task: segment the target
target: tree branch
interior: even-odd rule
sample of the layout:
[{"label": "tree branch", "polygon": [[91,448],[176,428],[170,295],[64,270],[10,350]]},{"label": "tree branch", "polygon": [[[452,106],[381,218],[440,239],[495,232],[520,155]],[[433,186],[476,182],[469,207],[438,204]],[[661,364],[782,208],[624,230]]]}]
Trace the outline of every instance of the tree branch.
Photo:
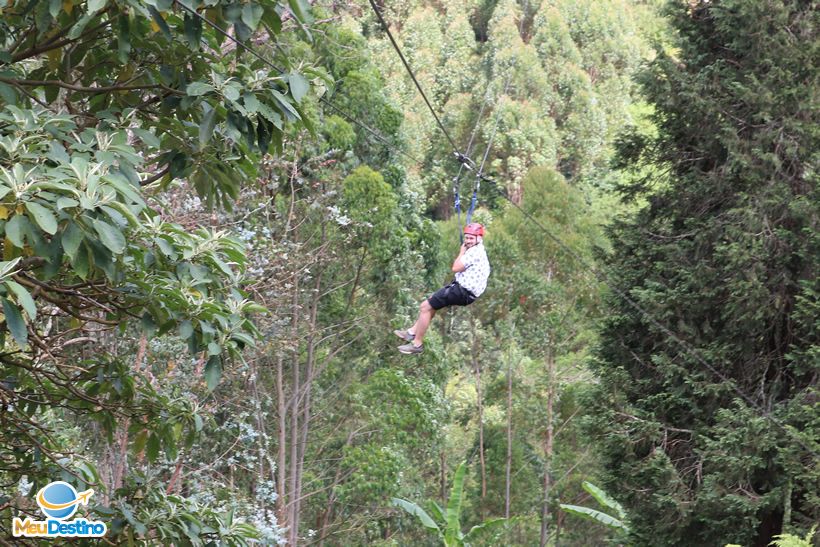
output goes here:
[{"label": "tree branch", "polygon": [[158,173],[144,180],[140,180],[140,186],[146,186],[160,179],[168,173],[170,169],[170,165]]},{"label": "tree branch", "polygon": [[[93,28],[86,31],[76,38],[62,40],[58,42],[54,42],[52,41],[38,47],[34,47],[32,48],[17,54],[12,57],[12,64],[25,60],[51,50],[60,48],[71,43],[78,41],[110,24],[111,19],[100,24]],[[111,9],[109,7],[100,12],[101,15]]]},{"label": "tree branch", "polygon": [[97,94],[119,91],[145,90],[152,89],[160,89],[180,95],[185,95],[182,92],[157,84],[142,86],[138,85],[130,86],[119,86],[89,87],[70,84],[59,80],[39,80],[17,79],[4,77],[0,77],[0,82],[16,85],[36,87],[45,86],[55,86],[78,92]]}]

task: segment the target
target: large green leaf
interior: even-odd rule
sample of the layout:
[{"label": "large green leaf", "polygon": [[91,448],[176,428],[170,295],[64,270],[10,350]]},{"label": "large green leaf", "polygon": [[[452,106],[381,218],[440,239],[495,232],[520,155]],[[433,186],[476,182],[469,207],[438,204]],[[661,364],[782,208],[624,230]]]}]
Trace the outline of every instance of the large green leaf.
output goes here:
[{"label": "large green leaf", "polygon": [[[144,201],[138,190],[136,188],[128,179],[124,173],[111,172],[105,177],[105,181],[124,197],[141,207],[144,206]],[[112,205],[117,206],[113,202]]]},{"label": "large green leaf", "polygon": [[82,243],[84,236],[83,232],[77,224],[73,222],[70,222],[62,233],[61,240],[64,252],[72,261],[76,255],[80,245]]},{"label": "large green leaf", "polygon": [[271,92],[279,105],[282,109],[289,121],[293,121],[301,119],[299,112],[298,112],[290,101],[290,99],[278,91],[272,88]]},{"label": "large green leaf", "polygon": [[122,65],[123,64],[127,63],[132,48],[131,41],[131,33],[129,16],[119,17],[119,22],[118,27],[119,31],[118,36],[118,59]]},{"label": "large green leaf", "polygon": [[310,6],[306,0],[288,0],[291,11],[300,23],[309,23],[313,21],[310,13]]},{"label": "large green leaf", "polygon": [[214,87],[208,83],[197,81],[189,84],[186,88],[186,94],[190,96],[199,96],[204,95],[210,92],[214,91]]},{"label": "large green leaf", "polygon": [[36,312],[37,310],[35,302],[26,288],[12,280],[8,280],[4,283],[14,294],[19,305],[21,305],[28,315],[29,319],[33,321],[36,317]]},{"label": "large green leaf", "polygon": [[160,445],[160,439],[156,434],[152,432],[147,440],[146,447],[146,455],[149,461],[151,462],[155,461],[159,453]]},{"label": "large green leaf", "polygon": [[392,498],[392,503],[397,506],[402,508],[407,512],[417,517],[425,528],[434,530],[440,533],[441,532],[439,527],[427,513],[418,505],[412,502],[398,498]]},{"label": "large green leaf", "polygon": [[202,31],[203,29],[201,20],[197,17],[192,16],[188,13],[185,13],[183,24],[184,35],[191,50],[198,51],[200,47],[200,41],[202,37]]},{"label": "large green leaf", "polygon": [[236,101],[240,98],[242,90],[241,86],[234,81],[228,81],[221,90],[225,98],[230,101]]},{"label": "large green leaf", "polygon": [[478,525],[472,527],[468,533],[464,535],[463,541],[466,543],[473,540],[478,536],[487,534],[494,533],[499,529],[510,523],[514,519],[498,518],[493,518],[485,521]]},{"label": "large green leaf", "polygon": [[17,99],[17,95],[14,87],[4,83],[0,83],[0,98],[4,100],[8,104],[14,104]]},{"label": "large green leaf", "polygon": [[10,261],[0,261],[0,280],[1,280],[10,275],[15,269],[17,265],[22,259],[21,256]]},{"label": "large green leaf", "polygon": [[27,329],[26,324],[19,309],[11,301],[1,296],[6,324],[14,339],[21,348],[25,346],[27,342]]},{"label": "large green leaf", "polygon": [[204,372],[208,389],[212,391],[218,384],[221,378],[222,372],[222,361],[220,355],[212,355],[207,361]]},{"label": "large green leaf", "polygon": [[199,142],[201,147],[204,147],[210,140],[214,131],[216,120],[216,108],[210,108],[204,115],[202,121],[199,126]]},{"label": "large green leaf", "polygon": [[149,146],[155,148],[161,148],[161,143],[155,134],[148,130],[140,128],[132,128],[131,131],[143,142]]},{"label": "large green leaf", "polygon": [[28,218],[23,215],[15,215],[5,224],[5,231],[8,238],[17,248],[24,248],[24,239],[25,235],[30,228]]},{"label": "large green leaf", "polygon": [[288,75],[288,81],[291,93],[294,98],[299,103],[309,90],[309,83],[303,76],[297,73],[292,73]]},{"label": "large green leaf", "polygon": [[257,27],[264,13],[264,10],[262,6],[258,4],[249,3],[244,5],[242,12],[241,19],[250,29],[255,30]]},{"label": "large green leaf", "polygon": [[86,485],[100,484],[101,480],[99,472],[96,466],[90,461],[81,461],[76,464],[77,469],[83,478]]},{"label": "large green leaf", "polygon": [[124,235],[120,230],[109,224],[98,219],[94,219],[93,225],[100,237],[101,242],[114,254],[120,254],[125,250],[126,242]]},{"label": "large green leaf", "polygon": [[626,525],[620,520],[607,514],[597,510],[585,507],[565,504],[560,504],[561,509],[567,512],[587,519],[596,521],[614,529],[623,530],[627,529]]},{"label": "large green leaf", "polygon": [[58,225],[56,218],[51,210],[35,202],[26,202],[25,205],[26,208],[32,216],[35,222],[42,230],[51,235],[56,233]]},{"label": "large green leaf", "polygon": [[430,512],[434,514],[432,515],[441,522],[446,522],[447,518],[446,517],[446,510],[442,508],[439,504],[434,501],[430,501]]},{"label": "large green leaf", "polygon": [[102,9],[107,4],[107,0],[88,0],[87,6],[87,10],[88,14],[93,14]]},{"label": "large green leaf", "polygon": [[162,16],[157,9],[153,6],[149,6],[149,12],[151,15],[153,20],[157,26],[168,40],[172,40],[172,35],[170,29]]},{"label": "large green leaf", "polygon": [[621,504],[612,498],[604,491],[595,485],[587,481],[584,481],[581,486],[597,500],[603,506],[616,512],[620,519],[626,518],[626,514]]}]

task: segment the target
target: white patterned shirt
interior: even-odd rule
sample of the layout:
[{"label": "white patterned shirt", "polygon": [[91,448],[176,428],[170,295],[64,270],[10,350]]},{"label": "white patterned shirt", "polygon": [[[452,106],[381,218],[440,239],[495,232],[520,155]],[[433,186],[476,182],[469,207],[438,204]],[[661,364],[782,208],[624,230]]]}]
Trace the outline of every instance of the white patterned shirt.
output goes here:
[{"label": "white patterned shirt", "polygon": [[485,290],[491,269],[483,243],[479,243],[465,251],[461,258],[462,263],[465,265],[465,271],[455,273],[455,280],[464,288],[471,292],[474,296],[479,297]]}]

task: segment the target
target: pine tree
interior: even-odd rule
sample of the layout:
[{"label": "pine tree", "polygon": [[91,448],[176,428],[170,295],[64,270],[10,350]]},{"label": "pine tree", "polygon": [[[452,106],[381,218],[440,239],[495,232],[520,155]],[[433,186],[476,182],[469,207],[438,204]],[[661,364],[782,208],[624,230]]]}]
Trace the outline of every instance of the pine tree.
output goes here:
[{"label": "pine tree", "polygon": [[[634,217],[613,227],[614,251],[608,262],[617,289],[652,314],[655,324],[622,297],[612,296],[612,313],[604,325],[597,367],[603,381],[592,421],[603,436],[608,472],[607,489],[625,502],[631,516],[633,540],[636,544],[695,545],[735,543],[766,545],[783,530],[804,533],[820,518],[818,457],[820,426],[818,410],[818,277],[820,198],[817,187],[818,145],[817,103],[818,13],[809,1],[707,0],[674,4],[670,13],[679,38],[675,55],[661,53],[644,75],[644,89],[656,109],[657,138],[631,135],[621,153],[626,163],[663,165],[668,176],[627,187],[627,195],[645,194],[649,203]],[[685,340],[700,357],[668,336],[666,328]]]}]

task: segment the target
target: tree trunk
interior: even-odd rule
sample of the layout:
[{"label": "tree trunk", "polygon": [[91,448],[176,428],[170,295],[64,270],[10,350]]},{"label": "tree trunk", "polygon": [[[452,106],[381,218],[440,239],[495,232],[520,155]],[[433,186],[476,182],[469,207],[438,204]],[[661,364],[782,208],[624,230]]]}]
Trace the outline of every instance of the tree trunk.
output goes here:
[{"label": "tree trunk", "polygon": [[276,513],[278,525],[285,526],[287,522],[286,505],[286,492],[285,488],[286,480],[286,458],[287,450],[286,443],[287,437],[286,433],[287,413],[285,402],[284,384],[283,363],[283,356],[281,353],[277,356],[276,373],[277,407],[278,413],[278,452],[277,471],[276,475],[277,485]]},{"label": "tree trunk", "polygon": [[294,345],[292,365],[293,369],[293,384],[291,390],[291,413],[290,418],[291,424],[290,437],[289,482],[288,524],[289,528],[288,535],[288,540],[291,545],[295,545],[298,534],[298,526],[296,508],[300,494],[297,489],[298,450],[299,438],[299,407],[300,375],[298,341],[299,303],[299,275],[294,274],[293,279],[291,341]]},{"label": "tree trunk", "polygon": [[[342,476],[342,466],[337,466],[335,476],[328,497],[328,501],[324,512],[321,514],[318,526],[319,536],[318,543],[319,547],[323,546],[328,536],[329,530],[329,525],[332,520],[336,497],[336,487],[341,482]],[[355,431],[351,431],[348,436],[344,447],[350,446],[355,436]]]},{"label": "tree trunk", "polygon": [[553,352],[548,349],[547,358],[547,381],[548,385],[547,402],[546,428],[543,445],[544,451],[543,489],[542,498],[541,525],[541,531],[540,546],[545,547],[549,537],[549,498],[552,486],[551,467],[553,452],[553,438],[554,434],[553,423],[554,419],[555,389],[555,364]]},{"label": "tree trunk", "polygon": [[475,319],[473,314],[471,314],[472,346],[471,357],[472,355],[472,365],[476,375],[477,405],[478,409],[479,431],[479,454],[481,478],[481,495],[480,512],[483,519],[484,516],[486,493],[486,467],[484,445],[483,399],[481,381],[481,368],[478,356],[478,339],[475,335]]},{"label": "tree trunk", "polygon": [[[110,501],[110,496],[118,489],[122,487],[128,466],[128,448],[130,419],[126,418],[118,426],[114,438],[114,443],[108,446],[103,460],[100,466],[103,478],[107,476],[107,491],[102,497],[102,501],[107,505]],[[143,334],[140,338],[135,359],[133,365],[133,371],[137,376],[146,376],[142,366],[147,350],[147,337]],[[112,348],[116,349],[116,341],[111,341]],[[153,385],[153,377],[149,378]]]},{"label": "tree trunk", "polygon": [[[301,429],[301,437],[298,449],[298,459],[296,489],[297,495],[294,499],[295,506],[294,511],[295,516],[294,527],[298,527],[300,516],[301,502],[302,480],[311,416],[311,404],[312,386],[314,373],[318,308],[322,293],[322,285],[323,271],[320,267],[316,277],[310,309],[308,324],[309,330],[307,340],[306,367],[303,394],[303,415]],[[322,239],[319,253],[321,253],[326,240],[326,232],[324,224],[322,230]]]},{"label": "tree trunk", "polygon": [[346,308],[345,313],[345,317],[355,301],[355,293],[358,287],[360,280],[361,274],[366,256],[368,251],[368,247],[364,247],[357,267],[355,276],[353,284],[350,291]]},{"label": "tree trunk", "polygon": [[439,497],[442,503],[446,503],[447,499],[446,494],[446,455],[443,449],[440,453],[440,466],[439,489],[440,487]]},{"label": "tree trunk", "polygon": [[[269,443],[266,428],[266,421],[260,393],[260,384],[264,385],[261,377],[261,372],[265,368],[258,366],[257,360],[251,360],[252,372],[252,383],[251,385],[254,397],[254,404],[256,419],[256,425],[259,432],[257,449],[258,457],[257,479],[259,484],[268,479],[268,477],[265,467],[266,460],[271,473],[271,478],[275,480],[274,469],[269,454]],[[269,515],[269,507],[267,503],[263,507],[263,513],[266,520]]]},{"label": "tree trunk", "polygon": [[512,460],[512,354],[509,359],[507,371],[507,447],[505,478],[505,518],[509,519],[510,515],[511,470]]}]

